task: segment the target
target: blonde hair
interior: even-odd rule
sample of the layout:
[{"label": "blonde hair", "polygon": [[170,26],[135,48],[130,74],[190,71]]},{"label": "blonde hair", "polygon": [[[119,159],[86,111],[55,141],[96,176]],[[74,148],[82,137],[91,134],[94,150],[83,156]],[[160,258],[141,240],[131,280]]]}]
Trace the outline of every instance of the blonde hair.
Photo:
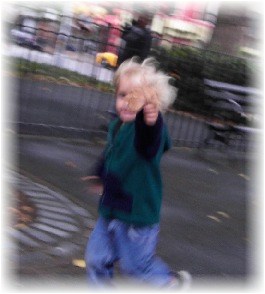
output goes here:
[{"label": "blonde hair", "polygon": [[163,72],[157,69],[156,65],[157,63],[154,58],[149,58],[145,59],[142,63],[139,63],[135,57],[132,58],[122,63],[117,70],[114,76],[114,85],[117,90],[121,76],[125,76],[130,79],[132,83],[136,86],[147,85],[152,87],[156,90],[161,107],[161,111],[165,111],[173,103],[176,98],[177,93],[177,89],[169,84],[171,77],[167,75]]}]

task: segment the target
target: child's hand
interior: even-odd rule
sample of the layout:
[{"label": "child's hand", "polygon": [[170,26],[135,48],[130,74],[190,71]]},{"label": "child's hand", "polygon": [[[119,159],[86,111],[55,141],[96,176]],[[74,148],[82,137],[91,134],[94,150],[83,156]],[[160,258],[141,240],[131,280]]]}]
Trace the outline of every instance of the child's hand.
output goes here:
[{"label": "child's hand", "polygon": [[147,126],[152,126],[156,123],[158,116],[159,110],[158,112],[158,107],[156,105],[149,103],[144,106],[144,120]]},{"label": "child's hand", "polygon": [[95,194],[99,195],[102,194],[103,190],[103,186],[99,177],[95,176],[84,176],[86,177],[82,177],[81,180],[87,183],[88,183],[87,190],[88,193]]},{"label": "child's hand", "polygon": [[156,108],[160,108],[160,102],[158,98],[156,90],[153,87],[145,85],[143,86],[139,86],[134,88],[125,96],[124,101],[127,105],[128,110],[135,112],[139,112],[142,108],[148,104],[152,104],[156,106]]}]

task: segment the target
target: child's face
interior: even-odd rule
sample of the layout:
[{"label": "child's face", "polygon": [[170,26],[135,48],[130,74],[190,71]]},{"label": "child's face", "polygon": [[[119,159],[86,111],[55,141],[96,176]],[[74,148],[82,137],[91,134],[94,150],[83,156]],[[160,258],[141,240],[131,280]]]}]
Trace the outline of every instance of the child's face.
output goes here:
[{"label": "child's face", "polygon": [[124,101],[124,98],[135,86],[130,79],[127,79],[123,77],[121,78],[120,79],[119,84],[117,88],[116,95],[116,110],[122,122],[130,122],[136,119],[136,112],[130,111],[127,108],[127,102]]}]

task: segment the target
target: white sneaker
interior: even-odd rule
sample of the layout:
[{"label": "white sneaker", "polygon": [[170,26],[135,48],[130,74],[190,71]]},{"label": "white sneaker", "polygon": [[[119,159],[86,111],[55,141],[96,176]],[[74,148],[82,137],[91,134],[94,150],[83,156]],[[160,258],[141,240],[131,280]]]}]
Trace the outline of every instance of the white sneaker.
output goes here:
[{"label": "white sneaker", "polygon": [[183,271],[173,272],[172,279],[172,280],[167,286],[168,289],[178,289],[184,291],[185,291],[190,288],[191,283],[192,281],[192,277],[190,273],[186,271],[182,270]]}]

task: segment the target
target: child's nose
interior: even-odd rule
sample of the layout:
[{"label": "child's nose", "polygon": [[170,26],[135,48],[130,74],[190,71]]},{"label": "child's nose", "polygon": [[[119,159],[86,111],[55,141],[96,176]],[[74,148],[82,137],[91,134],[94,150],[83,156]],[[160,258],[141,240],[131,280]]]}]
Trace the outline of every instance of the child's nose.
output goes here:
[{"label": "child's nose", "polygon": [[128,102],[127,101],[123,101],[122,108],[122,109],[127,110],[128,108]]}]

